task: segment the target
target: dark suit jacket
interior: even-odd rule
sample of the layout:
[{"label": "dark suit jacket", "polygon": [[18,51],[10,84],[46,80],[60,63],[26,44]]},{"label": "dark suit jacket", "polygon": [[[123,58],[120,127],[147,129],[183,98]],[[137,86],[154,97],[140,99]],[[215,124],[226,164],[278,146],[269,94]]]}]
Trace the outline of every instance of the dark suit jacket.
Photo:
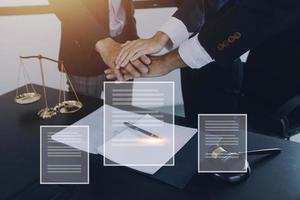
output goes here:
[{"label": "dark suit jacket", "polygon": [[[61,44],[59,58],[64,63],[68,73],[73,75],[82,76],[96,76],[102,74],[107,67],[104,63],[100,56],[94,49],[94,47],[97,41],[104,38],[109,37],[109,19],[108,0],[49,0],[50,4],[53,8],[57,16],[60,20],[62,24],[61,33]],[[132,40],[137,38],[135,23],[135,20],[133,16],[134,10],[133,5],[131,0],[123,0],[122,5],[126,11],[126,25],[123,30],[122,34],[115,39],[120,42],[124,42],[127,40]]]},{"label": "dark suit jacket", "polygon": [[[214,62],[200,69],[192,69],[188,67],[181,69],[181,78],[184,106],[186,116],[192,124],[197,126],[197,115],[200,113],[236,113],[238,95],[241,90],[241,73],[242,67],[240,66],[241,63],[239,59],[222,66]],[[187,0],[182,2],[180,9],[179,9],[174,16],[184,22],[190,32],[197,34],[205,24],[210,21],[228,0],[200,0],[194,1],[194,4]],[[183,12],[183,10],[188,11],[189,12]]]},{"label": "dark suit jacket", "polygon": [[211,18],[215,16],[218,11],[222,8],[225,3],[229,1],[230,0],[182,0],[182,3],[181,3],[179,8],[175,14],[173,16],[181,20],[186,26],[189,32],[193,32],[198,33],[206,22],[208,22]]},{"label": "dark suit jacket", "polygon": [[[208,20],[204,24],[198,31],[199,35],[198,39],[201,44],[217,63],[225,66],[240,56],[247,51],[251,50],[245,70],[245,91],[259,97],[273,107],[279,106],[289,98],[300,92],[300,84],[299,77],[300,71],[298,59],[300,55],[299,51],[300,41],[299,35],[300,31],[300,2],[296,0],[230,0],[222,6],[221,10],[219,11]],[[197,23],[190,24],[191,18],[195,17],[203,5],[203,1],[195,0],[188,0],[177,12],[175,16],[182,20],[186,24],[190,30],[195,30],[200,23],[200,19]]]}]

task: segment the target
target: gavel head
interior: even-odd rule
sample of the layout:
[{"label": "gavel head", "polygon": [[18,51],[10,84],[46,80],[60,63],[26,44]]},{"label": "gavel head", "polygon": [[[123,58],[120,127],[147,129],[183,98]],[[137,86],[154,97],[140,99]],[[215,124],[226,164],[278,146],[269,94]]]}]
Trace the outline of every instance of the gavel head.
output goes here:
[{"label": "gavel head", "polygon": [[216,171],[225,171],[223,172],[232,171],[245,171],[246,164],[246,158],[245,153],[231,152],[227,151],[224,147],[216,145],[210,147],[207,154],[211,156],[210,157],[209,164],[215,169],[219,169]]},{"label": "gavel head", "polygon": [[[246,179],[250,174],[251,173],[251,169],[248,162],[246,160],[245,153],[229,152],[223,147],[219,146],[216,145],[209,148],[209,150],[208,154],[210,154],[211,155],[210,164],[216,168],[221,169],[220,171],[224,170],[224,173],[220,172],[221,173],[216,173],[213,175],[217,178],[222,180],[226,182],[234,183],[239,182]],[[234,171],[238,171],[237,168],[240,168],[241,173],[229,173],[227,172]],[[245,171],[244,173],[241,171]]]}]

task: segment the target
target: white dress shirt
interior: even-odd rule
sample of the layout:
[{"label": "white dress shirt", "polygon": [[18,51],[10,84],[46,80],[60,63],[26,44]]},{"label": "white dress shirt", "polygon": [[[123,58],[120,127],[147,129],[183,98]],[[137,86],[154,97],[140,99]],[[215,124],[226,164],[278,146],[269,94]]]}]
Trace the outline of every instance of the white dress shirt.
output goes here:
[{"label": "white dress shirt", "polygon": [[111,37],[115,37],[121,34],[126,23],[126,14],[124,9],[121,5],[122,0],[109,0],[109,25],[110,33]]},{"label": "white dress shirt", "polygon": [[173,44],[172,48],[176,48],[179,47],[179,52],[180,56],[187,65],[192,68],[198,69],[204,66],[213,61],[213,60],[200,43],[198,39],[198,34],[195,36],[189,39],[190,35],[192,34],[188,32],[187,28],[183,22],[177,18],[173,17],[163,25],[159,30],[160,31],[166,33],[169,37]]}]

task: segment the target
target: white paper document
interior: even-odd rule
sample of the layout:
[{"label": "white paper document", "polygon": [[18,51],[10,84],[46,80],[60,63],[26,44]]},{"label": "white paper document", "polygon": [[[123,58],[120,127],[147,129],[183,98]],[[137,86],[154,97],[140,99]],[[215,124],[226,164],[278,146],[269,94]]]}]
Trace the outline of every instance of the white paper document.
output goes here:
[{"label": "white paper document", "polygon": [[[174,136],[168,131],[173,129],[172,124],[163,122],[149,115],[145,115],[133,124],[136,126],[141,128],[154,134],[160,138],[154,138],[135,130],[126,127],[122,132],[115,136],[105,143],[105,157],[118,164],[149,174],[155,174],[162,166],[173,166],[176,162],[170,164],[168,161],[173,158],[176,153],[188,142],[197,131],[198,130],[175,125],[175,131]],[[153,127],[143,126],[146,120],[154,122],[157,126]],[[104,153],[104,146],[99,147],[99,153],[103,155]],[[145,163],[143,164],[135,164],[133,163]],[[161,126],[157,125],[161,124]]]},{"label": "white paper document", "polygon": [[71,129],[70,128],[66,128],[52,136],[52,139],[62,143],[87,152],[94,154],[98,154],[98,147],[102,145],[103,143],[103,108],[101,107],[85,117],[73,124],[71,125],[74,126],[89,126],[89,152],[86,148],[86,146],[81,146],[80,144],[76,145],[72,143],[73,142],[64,137],[64,132],[68,132],[68,129]]},{"label": "white paper document", "polygon": [[[85,147],[79,146],[81,145],[74,146],[71,141],[67,140],[63,135],[64,132],[69,131],[67,130],[71,128],[66,128],[52,136],[52,139],[62,143],[79,149],[94,154],[99,154],[98,149],[99,147],[103,145],[103,138],[104,140],[103,133],[103,107],[100,107],[95,111],[91,113],[85,117],[71,125],[72,126],[89,126],[89,152]],[[123,126],[120,126],[117,128],[115,128],[106,133],[107,137],[109,134],[110,136],[106,138],[110,138],[114,136],[119,133],[127,127]],[[118,109],[110,106],[106,106],[107,111],[118,112],[122,112]],[[127,112],[122,110],[123,113],[127,113],[131,115],[131,116],[135,116],[135,119],[138,119],[142,117],[142,115]]]},{"label": "white paper document", "polygon": [[[149,174],[153,174],[166,164],[167,164],[169,160],[173,158],[176,153],[196,134],[197,130],[181,126],[175,125],[174,139],[175,143],[173,143],[173,137],[169,134],[165,134],[164,129],[169,129],[173,125],[161,121],[149,115],[145,115],[130,113],[131,116],[135,114],[138,120],[130,121],[133,124],[157,135],[160,138],[157,140],[146,135],[130,129],[124,125],[119,127],[116,129],[112,129],[105,135],[110,135],[106,139],[106,147],[122,147],[126,146],[131,148],[123,148],[121,155],[118,150],[110,149],[106,153],[106,158],[116,163],[122,163],[129,159],[137,159],[142,162],[145,157],[146,159],[148,164],[150,156],[156,156],[152,159],[160,163],[152,163],[156,166],[136,166],[124,165],[134,169]],[[75,146],[63,137],[61,134],[69,129],[67,128],[52,136],[52,139],[84,151],[94,154],[99,154],[103,155],[104,151],[103,146],[103,106],[92,113],[72,125],[73,126],[77,126],[81,125],[89,126],[89,152],[85,147],[79,146]],[[143,121],[151,120],[157,124],[163,124],[159,127],[143,127]],[[106,109],[113,109],[114,112],[119,112],[120,110],[106,105]],[[151,148],[152,153],[146,150]],[[127,112],[126,110],[121,112]],[[175,163],[176,165],[176,158]]]}]

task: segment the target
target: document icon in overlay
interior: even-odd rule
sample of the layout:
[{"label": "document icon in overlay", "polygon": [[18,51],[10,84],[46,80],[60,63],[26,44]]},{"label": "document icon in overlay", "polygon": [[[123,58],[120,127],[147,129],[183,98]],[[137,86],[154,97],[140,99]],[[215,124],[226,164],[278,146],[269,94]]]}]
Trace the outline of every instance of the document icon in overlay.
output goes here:
[{"label": "document icon in overlay", "polygon": [[[122,83],[106,82],[104,88],[104,145],[98,150],[105,157],[104,162],[104,166],[128,166],[133,167],[138,170],[145,167],[158,167],[158,169],[163,166],[174,166],[175,145],[174,108],[174,82],[135,82],[131,88],[132,83]],[[158,108],[165,108],[167,114],[160,112]]]},{"label": "document icon in overlay", "polygon": [[[41,126],[40,139],[41,144],[40,149],[40,184],[89,184],[89,156],[88,152],[83,151],[79,149],[88,149],[89,134],[89,130],[87,126]],[[67,145],[63,143],[59,142],[59,140],[67,141]],[[59,135],[55,135],[59,132]]]},{"label": "document icon in overlay", "polygon": [[230,114],[226,115],[208,114],[202,114],[198,116],[198,123],[199,129],[198,134],[198,143],[199,147],[198,158],[198,171],[201,173],[240,173],[247,172],[247,116],[243,114]]}]

